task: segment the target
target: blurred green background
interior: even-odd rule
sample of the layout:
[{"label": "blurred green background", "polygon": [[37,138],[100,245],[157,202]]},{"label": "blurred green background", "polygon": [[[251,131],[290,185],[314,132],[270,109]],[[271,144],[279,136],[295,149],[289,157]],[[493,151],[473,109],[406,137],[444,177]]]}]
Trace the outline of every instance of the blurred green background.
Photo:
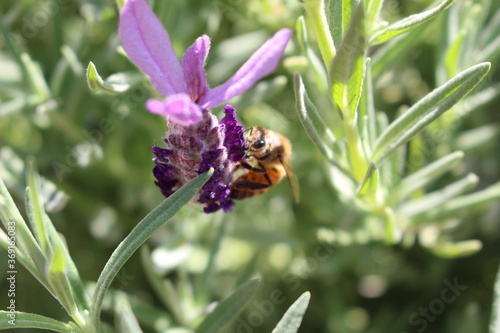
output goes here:
[{"label": "blurred green background", "polygon": [[[341,202],[331,184],[324,161],[303,130],[296,115],[291,75],[293,70],[307,71],[301,64],[297,45],[291,42],[281,68],[252,90],[231,102],[244,126],[264,126],[285,134],[294,144],[293,164],[300,181],[302,202],[294,205],[285,181],[262,196],[237,203],[233,213],[205,215],[197,205],[186,206],[169,226],[160,230],[149,242],[153,262],[161,275],[174,282],[187,279],[194,285],[203,281],[203,271],[217,235],[224,234],[209,283],[210,299],[219,300],[231,293],[240,282],[255,276],[263,276],[263,284],[254,302],[240,318],[231,332],[245,332],[244,323],[255,321],[250,332],[269,332],[292,302],[304,291],[310,290],[313,296],[299,332],[486,332],[491,310],[492,290],[500,254],[500,207],[498,203],[464,217],[452,231],[458,239],[476,238],[483,242],[483,249],[470,257],[451,259],[439,258],[417,244],[389,246],[372,239],[359,225],[360,213]],[[2,35],[0,41],[0,173],[22,209],[24,193],[24,160],[30,156],[36,157],[41,175],[67,195],[53,191],[53,211],[50,215],[58,230],[65,236],[71,254],[84,280],[95,281],[113,250],[138,221],[164,199],[153,182],[151,144],[161,145],[166,123],[144,109],[145,100],[158,93],[119,49],[117,8],[113,1],[67,0],[1,0],[0,5]],[[293,27],[303,10],[297,0],[175,0],[157,1],[152,8],[164,23],[178,56],[204,32],[212,38],[212,46],[207,65],[208,80],[214,86],[225,81],[265,39],[282,27]],[[401,106],[412,104],[436,86],[436,71],[442,16],[427,25],[419,41],[404,58],[395,63],[392,74],[384,76],[376,82],[376,106],[392,119]],[[480,178],[480,189],[500,180],[500,155],[498,151],[499,117],[497,100],[469,116],[456,130],[457,135],[488,124],[490,139],[479,147],[468,150],[458,173],[475,172]],[[24,270],[18,276],[17,309],[63,320],[69,320],[55,300]],[[112,285],[137,299],[165,311],[145,275],[140,256],[136,254],[125,266],[123,276]],[[137,84],[125,93],[113,96],[92,94],[86,84],[85,71],[91,60],[103,77],[122,72],[137,76]],[[391,22],[422,10],[432,3],[426,0],[386,1],[382,18]],[[447,285],[445,281],[467,286],[458,297],[426,320],[420,309],[436,305]],[[278,289],[287,299],[264,310],[258,304],[267,304]],[[451,141],[437,143],[423,159],[430,162],[440,155],[440,147]],[[498,82],[499,73],[494,62],[488,82]],[[6,295],[6,280],[1,271],[0,294]],[[493,0],[489,16],[494,17],[500,5]],[[451,173],[439,181],[445,184],[456,177]],[[0,306],[3,310],[7,303],[2,295]],[[113,320],[109,312],[103,315],[104,320]],[[458,0],[454,7],[468,1]],[[214,111],[220,116],[221,107]]]}]

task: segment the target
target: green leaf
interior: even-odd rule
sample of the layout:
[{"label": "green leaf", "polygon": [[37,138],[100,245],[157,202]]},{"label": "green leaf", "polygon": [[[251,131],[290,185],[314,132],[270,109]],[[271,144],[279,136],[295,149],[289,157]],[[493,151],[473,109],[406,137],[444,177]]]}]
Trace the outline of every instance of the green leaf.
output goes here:
[{"label": "green leaf", "polygon": [[162,202],[143,219],[137,225],[115,250],[106,264],[97,281],[93,297],[91,312],[92,319],[95,326],[99,328],[100,314],[103,300],[106,292],[114,279],[122,267],[135,252],[153,233],[170,220],[170,218],[190,200],[208,180],[212,176],[213,170],[198,176],[178,190],[171,196]]},{"label": "green leaf", "polygon": [[381,135],[377,141],[371,161],[377,165],[393,151],[419,133],[427,126],[448,110],[479,83],[487,74],[491,66],[489,63],[482,63],[469,68],[450,80],[445,84],[430,93],[418,102],[392,123]]},{"label": "green leaf", "polygon": [[84,68],[81,62],[79,61],[78,56],[74,50],[69,46],[64,44],[61,48],[61,52],[64,58],[73,72],[77,77],[79,77],[83,76],[84,70]]},{"label": "green leaf", "polygon": [[413,192],[419,189],[423,189],[428,185],[434,182],[439,177],[456,167],[463,158],[465,154],[461,151],[456,151],[444,156],[402,179],[401,181],[393,192],[392,198],[399,201],[403,201]]},{"label": "green leaf", "polygon": [[344,9],[343,11],[344,1],[334,0],[328,0],[327,5],[326,12],[331,33],[333,39],[334,45],[340,45],[342,41],[342,38],[345,31],[343,31],[343,17]]},{"label": "green leaf", "polygon": [[[0,329],[9,329],[32,328],[54,331],[64,333],[70,333],[75,332],[75,328],[71,325],[41,315],[29,313],[15,311],[14,313],[7,311],[0,310]],[[9,316],[15,316],[15,320],[9,323],[12,317]]]},{"label": "green leaf", "polygon": [[305,292],[292,304],[278,323],[276,327],[273,329],[272,333],[296,333],[298,330],[302,321],[304,314],[307,309],[311,296],[310,292]]},{"label": "green leaf", "polygon": [[[90,303],[78,271],[61,236],[57,231],[42,205],[41,187],[42,183],[39,175],[36,169],[35,160],[29,160],[27,164],[27,199],[28,211],[32,211],[29,215],[32,222],[32,227],[39,235],[40,239],[45,239],[47,255],[54,255],[54,251],[60,251],[59,254],[63,255],[62,262],[64,262],[64,278],[68,281],[60,280],[63,284],[69,282],[70,285],[69,290],[59,290],[67,296],[59,300],[64,301],[66,309],[70,311],[68,307],[74,303],[68,299],[70,294],[74,302],[81,311],[88,310]],[[50,290],[53,286],[50,280],[49,285],[45,284],[43,285]],[[69,312],[70,316],[75,313]],[[58,276],[57,279],[63,279]]]},{"label": "green leaf", "polygon": [[25,258],[29,258],[32,265],[27,266],[31,273],[41,281],[45,281],[45,278],[42,273],[43,271],[43,266],[46,260],[45,255],[27,225],[14,202],[2,179],[0,177],[0,217],[6,230],[7,230],[11,227],[7,224],[12,221],[15,225],[16,239],[16,247],[24,254]]},{"label": "green leaf", "polygon": [[383,4],[384,0],[369,0],[366,8],[367,8],[365,16],[365,21],[366,29],[367,33],[371,33],[373,30]]},{"label": "green leaf", "polygon": [[483,190],[451,199],[439,207],[431,211],[426,214],[428,218],[436,220],[454,217],[461,216],[465,213],[469,216],[476,211],[478,211],[488,205],[492,202],[500,199],[500,182],[492,185]]},{"label": "green leaf", "polygon": [[494,287],[493,302],[489,329],[489,333],[496,333],[500,332],[500,269],[498,269]]},{"label": "green leaf", "polygon": [[327,160],[328,162],[342,170],[348,175],[350,174],[347,167],[338,163],[343,160],[335,157],[342,156],[342,153],[334,135],[325,122],[308,96],[300,74],[296,73],[294,75],[294,84],[296,108],[301,122],[307,134],[313,143]]},{"label": "green leaf", "polygon": [[435,254],[440,257],[448,259],[470,256],[476,253],[482,249],[482,242],[478,240],[466,240],[464,241],[456,242],[452,243],[452,242],[439,243],[429,249]]},{"label": "green leaf", "polygon": [[468,96],[462,100],[459,104],[460,108],[457,112],[457,118],[461,120],[465,120],[471,112],[482,109],[482,107],[493,101],[495,99],[500,95],[500,85],[499,83],[493,84],[483,89]]},{"label": "green leaf", "polygon": [[421,13],[412,15],[405,18],[392,24],[378,32],[370,38],[370,44],[373,45],[379,44],[391,39],[416,27],[425,22],[433,18],[453,4],[454,0],[445,0],[435,7]]},{"label": "green leaf", "polygon": [[42,215],[43,210],[43,206],[38,195],[39,191],[35,184],[39,184],[39,177],[37,173],[33,171],[33,162],[31,162],[27,172],[27,180],[28,186],[26,189],[26,202],[29,220],[31,227],[36,238],[42,249],[43,249],[46,254],[49,246],[48,241],[48,237],[46,232],[46,228],[44,219]]},{"label": "green leaf", "polygon": [[310,46],[308,37],[307,33],[307,29],[304,17],[300,16],[297,21],[297,25],[296,27],[297,33],[297,37],[301,51],[308,61],[310,68],[311,68],[315,78],[315,83],[318,88],[320,92],[327,92],[327,75],[324,67],[320,60]]},{"label": "green leaf", "polygon": [[78,307],[74,298],[71,286],[66,273],[67,262],[66,264],[66,249],[61,241],[55,241],[51,244],[52,250],[52,254],[49,260],[46,275],[54,293],[60,303],[71,316],[76,320],[78,320]]},{"label": "green leaf", "polygon": [[360,196],[367,196],[372,199],[375,199],[376,192],[378,185],[379,179],[379,175],[378,170],[377,170],[375,165],[373,163],[369,165],[368,170],[366,174],[367,177],[364,178],[357,192],[358,192]]},{"label": "green leaf", "polygon": [[497,144],[500,133],[500,126],[497,124],[488,124],[480,127],[474,128],[470,130],[465,131],[461,131],[458,136],[455,140],[455,146],[460,149],[466,151],[476,151],[481,149],[485,147],[490,147]]},{"label": "green leaf", "polygon": [[373,90],[373,81],[371,75],[371,66],[367,66],[366,73],[366,78],[364,81],[364,92],[361,96],[361,98],[358,112],[358,116],[363,127],[364,134],[363,141],[365,145],[365,153],[368,157],[370,155],[375,143],[377,135],[377,117],[375,109],[374,97]]},{"label": "green leaf", "polygon": [[440,206],[447,202],[451,199],[476,187],[476,186],[480,179],[476,175],[471,173],[460,180],[452,183],[439,190],[429,193],[418,199],[415,199],[402,205],[399,210],[402,215],[407,216],[411,216],[413,217],[417,215],[424,214],[432,209]]},{"label": "green leaf", "polygon": [[324,4],[325,0],[303,0],[301,2],[308,15],[308,18],[312,25],[325,67],[327,68],[335,56],[336,51],[329,24],[326,17],[326,13]]},{"label": "green leaf", "polygon": [[29,82],[33,90],[39,98],[39,103],[42,103],[46,101],[51,97],[51,93],[46,81],[42,70],[39,64],[33,61],[30,56],[26,53],[21,53],[21,59],[27,71],[28,75]]},{"label": "green leaf", "polygon": [[241,286],[232,294],[221,302],[203,321],[195,330],[196,333],[211,333],[224,332],[232,321],[236,318],[238,314],[242,312],[246,306],[250,303],[261,283],[261,279],[255,279],[247,282]]},{"label": "green leaf", "polygon": [[393,69],[395,64],[399,59],[407,56],[409,51],[417,44],[418,44],[427,28],[428,24],[423,24],[423,25],[415,29],[404,35],[402,35],[382,46],[373,54],[371,64],[371,72],[374,79],[378,79],[385,71]]},{"label": "green leaf", "polygon": [[341,45],[337,50],[337,54],[331,63],[330,70],[330,82],[332,99],[338,110],[342,118],[350,119],[354,119],[360,99],[365,70],[366,66],[364,57],[366,50],[366,36],[364,22],[364,13],[363,2],[360,1],[353,16],[350,26]]},{"label": "green leaf", "polygon": [[478,45],[481,49],[485,47],[490,44],[493,40],[497,39],[500,34],[500,11],[497,10],[492,16],[489,21],[487,25],[481,29],[481,34],[479,34],[479,38]]},{"label": "green leaf", "polygon": [[100,75],[99,75],[95,66],[91,61],[87,68],[87,82],[89,87],[93,92],[98,93],[104,93],[114,95],[127,91],[131,87],[139,82],[142,78],[142,76],[137,74],[123,73],[119,73],[112,75],[105,80],[102,79]]},{"label": "green leaf", "polygon": [[462,30],[455,40],[450,46],[446,52],[444,61],[448,76],[448,78],[455,76],[459,67],[459,63],[462,49],[462,45],[465,37],[465,32]]},{"label": "green leaf", "polygon": [[294,73],[294,84],[296,108],[303,126],[312,141],[324,156],[328,160],[333,160],[334,154],[330,147],[336,143],[336,139],[334,135],[327,126],[322,116],[320,115],[315,106],[309,98],[301,77],[299,73]]}]

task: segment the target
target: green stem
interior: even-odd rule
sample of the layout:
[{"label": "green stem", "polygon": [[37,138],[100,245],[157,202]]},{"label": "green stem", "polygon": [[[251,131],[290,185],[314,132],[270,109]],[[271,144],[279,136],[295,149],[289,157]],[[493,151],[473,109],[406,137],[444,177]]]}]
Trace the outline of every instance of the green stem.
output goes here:
[{"label": "green stem", "polygon": [[344,120],[344,126],[347,143],[348,152],[349,160],[352,170],[351,175],[357,180],[358,184],[361,184],[365,176],[365,174],[368,168],[368,164],[362,152],[359,134],[356,128],[356,124],[354,120],[349,118]]},{"label": "green stem", "polygon": [[325,12],[324,0],[303,0],[303,6],[311,20],[318,44],[324,63],[326,68],[329,70],[332,59],[335,57],[336,51]]}]

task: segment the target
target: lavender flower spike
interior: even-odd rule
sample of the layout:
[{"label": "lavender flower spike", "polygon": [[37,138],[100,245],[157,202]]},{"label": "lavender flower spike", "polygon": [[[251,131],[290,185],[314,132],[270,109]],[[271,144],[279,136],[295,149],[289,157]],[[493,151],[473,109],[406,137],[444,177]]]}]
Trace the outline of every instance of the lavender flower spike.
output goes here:
[{"label": "lavender flower spike", "polygon": [[204,205],[204,211],[208,213],[221,209],[228,212],[234,204],[229,197],[235,166],[244,156],[245,143],[242,126],[236,121],[236,110],[229,105],[224,108],[225,117],[219,122],[210,109],[246,91],[261,79],[275,70],[292,33],[290,29],[282,29],[260,47],[227,82],[213,89],[208,88],[204,66],[210,47],[210,38],[205,35],[199,37],[191,47],[186,51],[181,65],[172,48],[168,34],[144,0],[128,0],[122,10],[119,29],[123,47],[130,59],[145,73],[149,76],[154,87],[166,98],[162,100],[154,99],[148,101],[146,105],[150,112],[166,116],[168,129],[164,139],[167,149],[153,146],[155,183],[167,197],[199,174],[213,168],[213,175],[196,196],[195,200]]},{"label": "lavender flower spike", "polygon": [[208,88],[204,67],[205,62],[210,46],[210,40],[208,36],[204,35],[198,38],[195,42],[186,52],[181,66],[172,48],[168,34],[164,29],[161,23],[144,0],[128,0],[122,10],[119,29],[120,36],[124,50],[132,61],[145,73],[149,76],[154,87],[164,96],[165,100],[152,100],[146,104],[150,112],[163,115],[170,121],[186,126],[194,124],[202,120],[203,114],[208,108],[217,106],[246,91],[262,78],[273,72],[276,68],[292,33],[291,29],[282,29],[260,47],[234,75],[225,83],[213,89]]}]

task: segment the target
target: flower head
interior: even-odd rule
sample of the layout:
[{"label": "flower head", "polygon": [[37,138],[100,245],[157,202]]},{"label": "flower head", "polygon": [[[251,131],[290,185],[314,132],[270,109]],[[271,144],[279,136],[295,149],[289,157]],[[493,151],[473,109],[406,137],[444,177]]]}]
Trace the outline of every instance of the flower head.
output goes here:
[{"label": "flower head", "polygon": [[210,112],[210,108],[221,104],[251,88],[255,83],[275,70],[292,33],[290,29],[282,29],[263,44],[231,78],[221,85],[213,89],[208,88],[204,66],[210,47],[210,38],[204,35],[196,39],[195,43],[186,51],[181,65],[171,45],[169,36],[158,19],[144,0],[128,0],[121,12],[119,31],[123,47],[130,59],[145,73],[149,76],[153,85],[165,98],[161,100],[155,99],[149,100],[146,105],[148,111],[167,117],[168,130],[164,140],[168,149],[153,146],[153,153],[156,157],[153,173],[162,192],[167,197],[197,175],[211,168],[215,170],[213,176],[204,186],[197,200],[205,205],[205,211],[210,212],[220,209],[229,210],[233,203],[228,198],[232,176],[233,164],[244,157],[243,127],[237,123],[234,107],[226,106],[225,111],[226,115],[219,123],[216,117]]}]

